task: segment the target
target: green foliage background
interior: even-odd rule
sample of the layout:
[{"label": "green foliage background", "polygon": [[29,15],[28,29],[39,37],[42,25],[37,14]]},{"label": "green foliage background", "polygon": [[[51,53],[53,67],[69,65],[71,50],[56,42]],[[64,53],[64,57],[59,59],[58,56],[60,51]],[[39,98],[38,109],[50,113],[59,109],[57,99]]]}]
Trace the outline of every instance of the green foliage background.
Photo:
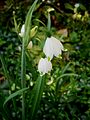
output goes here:
[{"label": "green foliage background", "polygon": [[[42,50],[46,34],[45,26],[47,26],[47,16],[46,9],[53,7],[55,10],[51,13],[52,29],[51,27],[52,34],[58,38],[62,38],[60,34],[58,34],[59,29],[63,29],[64,28],[68,30],[68,36],[63,38],[62,42],[67,50],[63,52],[62,59],[58,59],[54,58],[53,63],[53,69],[51,73],[46,78],[46,83],[40,104],[36,116],[35,120],[48,120],[46,119],[53,120],[90,120],[90,28],[90,19],[89,2],[79,1],[82,7],[77,10],[83,17],[79,19],[73,19],[72,17],[74,13],[72,9],[77,1],[76,2],[72,1],[69,4],[68,1],[62,2],[57,1],[53,2],[46,2],[39,1],[35,9],[32,20],[32,27],[38,26],[38,30],[36,36],[37,37],[32,38],[33,43],[33,47],[29,52],[27,49],[26,63],[27,61],[26,72],[26,86],[30,88],[27,93],[26,98],[26,120],[30,120],[30,110],[31,106],[30,99],[31,92],[30,92],[35,84],[38,75],[37,66],[39,60],[41,56],[44,56]],[[18,34],[23,23],[24,23],[26,15],[33,1],[20,1],[6,0],[4,7],[0,14],[0,48],[0,78],[4,78],[0,80],[0,120],[10,120],[14,119],[21,120],[21,96],[17,96],[11,100],[7,103],[6,108],[3,108],[3,104],[6,99],[10,93],[13,93],[21,89],[20,73],[21,65],[21,45],[22,41]],[[88,13],[88,17],[85,17],[85,11],[89,12]],[[16,30],[15,23],[15,19],[18,26]],[[63,6],[56,6],[60,3]],[[84,18],[82,22],[82,18]],[[54,20],[53,18],[54,15]]]}]

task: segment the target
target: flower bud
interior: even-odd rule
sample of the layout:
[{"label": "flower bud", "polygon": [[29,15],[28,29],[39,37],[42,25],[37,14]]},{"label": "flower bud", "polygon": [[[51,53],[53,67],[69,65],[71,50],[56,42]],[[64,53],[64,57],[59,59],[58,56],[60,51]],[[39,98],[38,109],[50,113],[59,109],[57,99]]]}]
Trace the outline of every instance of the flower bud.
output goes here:
[{"label": "flower bud", "polygon": [[36,27],[32,28],[30,33],[31,37],[30,35],[31,38],[35,36],[37,32],[38,26],[34,26]]},{"label": "flower bud", "polygon": [[32,49],[33,44],[32,41],[30,41],[27,47],[28,49]]},{"label": "flower bud", "polygon": [[21,30],[22,31],[18,34],[22,37],[23,37],[25,32],[25,24],[23,24]]}]

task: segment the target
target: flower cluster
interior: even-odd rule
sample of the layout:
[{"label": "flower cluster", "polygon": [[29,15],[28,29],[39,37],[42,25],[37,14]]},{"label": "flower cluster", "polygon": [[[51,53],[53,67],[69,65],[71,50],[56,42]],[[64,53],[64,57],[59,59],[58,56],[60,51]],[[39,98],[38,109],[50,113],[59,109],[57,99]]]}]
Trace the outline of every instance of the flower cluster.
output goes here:
[{"label": "flower cluster", "polygon": [[[52,36],[51,37],[47,37],[46,42],[45,40],[45,44],[43,50],[43,51],[46,56],[46,58],[41,58],[38,65],[38,71],[41,72],[39,73],[43,75],[51,71],[52,69],[52,65],[51,61],[55,55],[55,57],[59,57],[60,54],[61,56],[63,49],[64,51],[64,48],[62,44],[59,40]],[[22,37],[24,37],[25,29],[25,24],[23,24],[21,30],[22,31],[18,34]],[[35,27],[31,29],[31,36],[32,34],[31,38],[32,37],[36,34],[37,26],[35,26]],[[32,41],[30,41],[27,47],[29,49],[33,48],[32,47]]]},{"label": "flower cluster", "polygon": [[59,40],[52,36],[49,38],[48,36],[45,42],[44,49],[43,47],[43,51],[46,56],[46,58],[41,58],[38,65],[38,70],[43,76],[46,72],[47,73],[52,70],[52,65],[51,61],[55,55],[55,57],[59,57],[60,54],[61,56],[63,49],[64,51],[64,48],[62,44]]}]

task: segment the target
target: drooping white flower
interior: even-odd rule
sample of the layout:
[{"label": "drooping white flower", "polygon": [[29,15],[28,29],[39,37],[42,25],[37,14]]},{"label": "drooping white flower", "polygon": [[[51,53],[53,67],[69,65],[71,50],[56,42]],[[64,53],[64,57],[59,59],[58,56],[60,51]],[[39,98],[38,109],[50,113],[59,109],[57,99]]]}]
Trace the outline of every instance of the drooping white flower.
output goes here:
[{"label": "drooping white flower", "polygon": [[51,72],[52,67],[52,63],[50,61],[49,62],[47,58],[41,58],[38,65],[38,70],[43,76],[46,72],[47,74],[50,70]]},{"label": "drooping white flower", "polygon": [[63,45],[62,44],[59,40],[54,37],[49,37],[51,38],[47,37],[43,50],[43,51],[48,59],[49,57],[51,61],[51,59],[55,56],[57,57],[61,54],[64,49]]},{"label": "drooping white flower", "polygon": [[22,37],[23,37],[25,32],[25,24],[23,24],[21,30],[22,31],[18,34]]}]

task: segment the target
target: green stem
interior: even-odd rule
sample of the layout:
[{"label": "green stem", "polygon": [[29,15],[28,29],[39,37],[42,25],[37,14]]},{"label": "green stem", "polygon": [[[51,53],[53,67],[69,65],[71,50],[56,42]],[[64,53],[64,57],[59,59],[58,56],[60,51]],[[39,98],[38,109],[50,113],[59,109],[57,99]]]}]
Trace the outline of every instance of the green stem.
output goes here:
[{"label": "green stem", "polygon": [[51,24],[50,13],[48,11],[48,23],[47,27],[49,32],[50,32]]},{"label": "green stem", "polygon": [[[25,33],[23,38],[22,47],[22,51],[21,64],[21,83],[22,89],[26,87],[25,79],[26,69],[26,63],[25,56],[26,58],[25,52],[25,48],[28,44],[30,39],[30,35],[31,25],[31,20],[33,12],[36,6],[36,4],[38,0],[35,0],[33,4],[30,8],[27,14],[25,22]],[[25,94],[23,91],[22,96],[22,120],[25,120]]]},{"label": "green stem", "polygon": [[[21,64],[21,83],[22,89],[25,88],[26,84],[25,86],[25,75],[26,71],[25,58],[25,47],[24,38],[23,40],[22,47],[22,51]],[[25,93],[23,91],[22,96],[22,120],[25,120]]]},{"label": "green stem", "polygon": [[51,24],[50,13],[48,11],[48,17],[47,30],[47,36],[50,37],[51,37],[51,30],[50,32],[51,28]]}]

